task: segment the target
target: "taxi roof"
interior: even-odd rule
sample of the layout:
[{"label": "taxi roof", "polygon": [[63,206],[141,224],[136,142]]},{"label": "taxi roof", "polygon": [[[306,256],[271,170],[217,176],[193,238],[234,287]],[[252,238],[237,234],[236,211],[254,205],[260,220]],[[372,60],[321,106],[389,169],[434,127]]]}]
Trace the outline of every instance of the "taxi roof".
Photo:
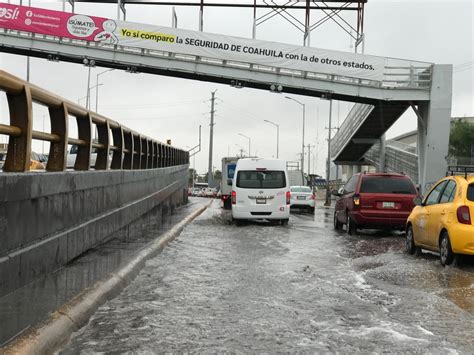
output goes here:
[{"label": "taxi roof", "polygon": [[463,175],[450,175],[445,178],[454,178],[456,181],[461,182],[466,182],[466,180],[468,184],[474,183],[474,175],[467,175],[466,177]]}]

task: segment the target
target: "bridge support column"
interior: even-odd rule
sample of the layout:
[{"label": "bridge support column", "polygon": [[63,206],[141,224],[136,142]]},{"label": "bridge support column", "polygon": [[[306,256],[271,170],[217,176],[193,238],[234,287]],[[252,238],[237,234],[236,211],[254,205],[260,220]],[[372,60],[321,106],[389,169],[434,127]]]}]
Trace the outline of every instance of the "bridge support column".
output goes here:
[{"label": "bridge support column", "polygon": [[379,158],[379,162],[378,171],[382,173],[385,171],[385,167],[386,149],[386,143],[385,134],[380,138],[379,142],[380,146]]},{"label": "bridge support column", "polygon": [[452,98],[452,65],[433,65],[430,101],[426,103],[419,103],[418,108],[420,115],[418,123],[419,182],[422,194],[426,193],[432,185],[446,174],[447,164],[446,157],[448,153]]}]

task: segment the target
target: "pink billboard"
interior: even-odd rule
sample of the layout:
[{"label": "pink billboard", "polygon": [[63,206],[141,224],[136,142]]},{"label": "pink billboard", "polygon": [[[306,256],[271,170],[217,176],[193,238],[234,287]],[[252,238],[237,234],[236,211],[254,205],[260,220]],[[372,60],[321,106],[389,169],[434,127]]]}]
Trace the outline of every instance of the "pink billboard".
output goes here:
[{"label": "pink billboard", "polygon": [[73,14],[64,12],[4,3],[0,3],[0,28],[3,28],[22,31],[68,38],[111,43],[116,43],[117,39],[114,30],[116,30],[116,22],[109,19],[78,14]]}]

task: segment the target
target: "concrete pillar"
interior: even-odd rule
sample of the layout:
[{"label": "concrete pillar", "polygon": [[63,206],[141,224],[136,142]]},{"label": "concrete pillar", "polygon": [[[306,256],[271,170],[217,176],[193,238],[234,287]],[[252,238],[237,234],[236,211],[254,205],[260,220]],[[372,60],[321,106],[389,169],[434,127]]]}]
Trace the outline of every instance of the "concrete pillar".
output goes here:
[{"label": "concrete pillar", "polygon": [[447,165],[446,158],[448,153],[450,126],[452,99],[452,65],[433,65],[431,90],[430,95],[430,101],[426,103],[420,103],[418,106],[421,118],[418,124],[419,180],[421,191],[424,194],[432,185],[446,174]]},{"label": "concrete pillar", "polygon": [[386,148],[386,142],[385,135],[386,134],[382,135],[379,141],[380,145],[379,157],[379,161],[378,172],[382,172],[382,174],[385,170],[385,166]]}]

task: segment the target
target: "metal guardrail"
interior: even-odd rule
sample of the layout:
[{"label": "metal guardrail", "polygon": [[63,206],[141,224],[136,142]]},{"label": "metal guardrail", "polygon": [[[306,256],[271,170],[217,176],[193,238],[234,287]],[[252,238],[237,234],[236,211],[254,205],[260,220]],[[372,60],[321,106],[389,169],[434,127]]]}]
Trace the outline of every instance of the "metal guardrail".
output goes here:
[{"label": "metal guardrail", "polygon": [[[407,146],[413,149],[414,147],[403,144],[403,143],[391,141],[387,141],[385,148],[385,170],[396,173],[403,173],[409,176],[416,183],[418,183],[418,158],[417,154],[403,149],[402,146]],[[372,147],[364,156],[366,160],[377,166],[380,164],[380,144],[376,143]]]},{"label": "metal guardrail", "polygon": [[[10,116],[10,125],[0,124],[0,134],[9,135],[8,148],[3,170],[7,172],[24,172],[29,170],[31,155],[31,144],[33,139],[50,142],[50,148],[46,171],[62,171],[66,169],[68,145],[77,145],[78,149],[74,166],[74,170],[89,170],[90,166],[92,148],[96,148],[98,152],[94,168],[98,170],[117,169],[149,169],[173,166],[189,163],[189,153],[185,151],[152,139],[134,131],[118,123],[27,82],[4,71],[0,71],[0,90],[6,92]],[[33,101],[48,107],[51,124],[51,133],[43,132],[33,130]],[[78,132],[78,138],[72,138],[68,136],[68,128],[69,116],[74,116],[77,122]],[[98,132],[97,142],[93,141],[92,134],[94,127]],[[112,151],[112,159],[110,159],[109,151]]]},{"label": "metal guardrail", "polygon": [[333,139],[331,149],[331,157],[337,156],[340,152],[349,142],[352,136],[373,110],[375,106],[369,104],[365,104],[355,103],[348,115],[340,127],[337,133]]},{"label": "metal guardrail", "polygon": [[244,69],[255,72],[270,73],[283,76],[298,77],[313,80],[319,80],[361,86],[391,89],[408,89],[429,90],[431,83],[431,79],[432,63],[413,61],[391,58],[385,58],[384,77],[382,81],[377,81],[324,73],[310,72],[262,65],[236,61],[224,60],[216,58],[205,57],[179,53],[147,49],[80,40],[32,33],[7,29],[1,31],[6,35],[56,43],[103,50],[117,52],[153,57],[170,59],[197,64],[203,64],[238,69]]},{"label": "metal guardrail", "polygon": [[415,146],[394,140],[387,140],[386,142],[386,146],[394,147],[406,152],[408,152],[416,155],[417,153],[417,147]]}]

